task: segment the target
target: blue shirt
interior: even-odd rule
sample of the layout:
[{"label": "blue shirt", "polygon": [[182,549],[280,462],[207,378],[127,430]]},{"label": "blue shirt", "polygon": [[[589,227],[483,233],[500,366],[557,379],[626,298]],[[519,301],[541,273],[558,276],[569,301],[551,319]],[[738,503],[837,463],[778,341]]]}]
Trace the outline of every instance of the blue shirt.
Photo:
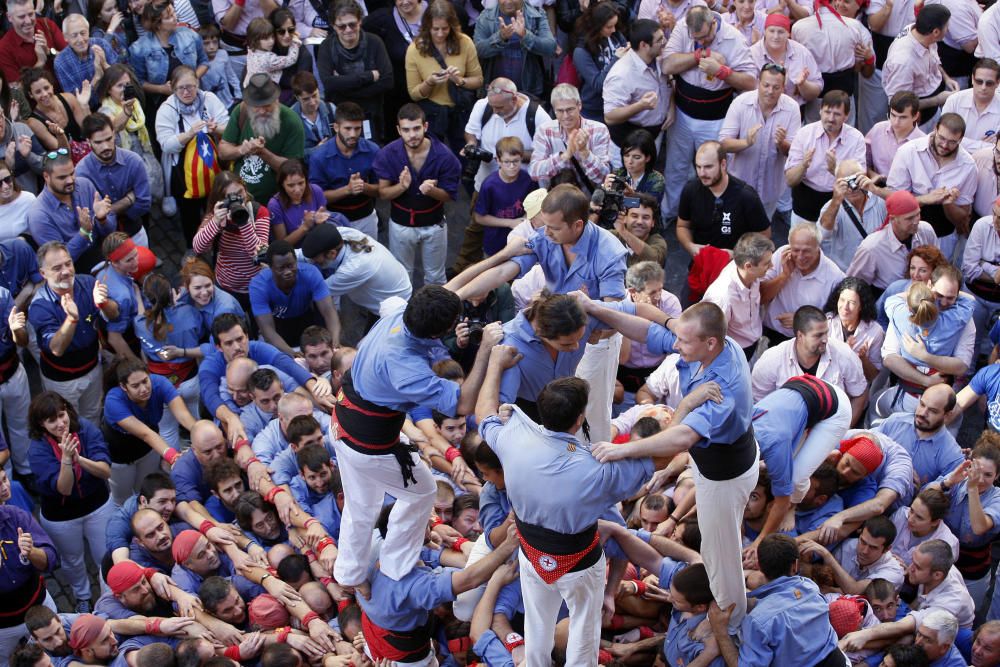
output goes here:
[{"label": "blue shirt", "polygon": [[[333,190],[347,185],[351,175],[357,172],[365,183],[378,183],[372,167],[379,145],[361,136],[352,154],[347,156],[340,152],[335,138],[315,147],[308,156],[309,170],[309,180],[324,190]],[[400,169],[393,178],[398,178]]]},{"label": "blue shirt", "polygon": [[150,378],[152,389],[150,397],[145,408],[130,400],[124,390],[119,386],[113,387],[105,397],[104,410],[104,419],[107,426],[123,433],[127,433],[118,423],[130,417],[134,417],[147,426],[156,431],[166,406],[179,395],[172,383],[162,376],[151,374]]},{"label": "blue shirt", "polygon": [[[226,362],[221,351],[217,349],[205,356],[200,365],[198,373],[200,395],[202,402],[213,416],[222,403],[219,393],[220,383],[225,374]],[[262,365],[271,365],[291,376],[302,386],[313,377],[310,373],[288,356],[269,344],[259,341],[250,341],[247,356]]]},{"label": "blue shirt", "polygon": [[[59,492],[56,485],[62,467],[60,457],[56,456],[50,443],[46,440],[31,439],[28,452],[31,469],[36,477],[38,491],[44,502],[46,498],[69,503],[100,493],[107,493],[108,485],[107,481],[92,474],[82,467],[80,479],[75,481],[69,494],[65,496]],[[80,455],[95,462],[106,462],[110,467],[111,461],[107,445],[100,430],[87,419],[79,417],[79,425]]]},{"label": "blue shirt", "polygon": [[[708,401],[693,410],[682,422],[703,438],[696,446],[706,447],[711,443],[732,443],[744,435],[750,426],[753,408],[749,366],[742,350],[731,338],[726,337],[724,349],[701,374],[701,362],[688,362],[681,358],[675,363],[679,373],[681,394],[686,395],[699,385],[709,381],[719,383],[723,397],[722,403]],[[671,354],[678,351],[673,347],[677,337],[669,329],[651,322],[648,332],[646,346],[652,354]]]},{"label": "blue shirt", "polygon": [[337,503],[336,495],[331,492],[320,495],[310,489],[300,473],[290,480],[289,486],[293,497],[304,511],[317,519],[335,541],[339,540],[339,533],[342,515]]},{"label": "blue shirt", "polygon": [[[251,406],[252,402],[243,407],[237,406],[229,389],[227,384],[223,379],[218,388],[219,396],[223,404],[225,405],[235,414],[242,416],[243,411]],[[265,368],[274,370],[278,377],[286,393],[295,391],[299,385],[296,380],[282,371],[269,365],[258,365],[258,370]],[[208,344],[201,345],[203,352],[211,353],[215,348]]]},{"label": "blue shirt", "polygon": [[[458,188],[461,174],[461,164],[455,155],[447,146],[428,134],[427,138],[430,142],[430,147],[423,166],[419,171],[411,165],[402,139],[398,139],[388,144],[378,151],[372,163],[372,170],[378,178],[396,184],[403,168],[408,167],[412,177],[410,187],[399,197],[409,202],[408,208],[420,210],[439,207],[443,216],[443,208],[440,201],[420,192],[419,187],[427,179],[437,179],[437,187],[445,191],[453,200],[457,199]],[[397,207],[391,206],[393,214]]]},{"label": "blue shirt", "polygon": [[95,37],[90,37],[85,57],[81,59],[71,47],[64,48],[53,60],[53,68],[63,91],[73,94],[82,87],[85,81],[92,81],[95,75],[93,46],[98,46],[103,50],[106,57],[107,66],[117,63],[117,53],[105,40]]},{"label": "blue shirt", "polygon": [[[230,581],[239,594],[246,600],[250,600],[266,592],[264,588],[237,574],[231,560],[224,554],[220,552],[218,556],[220,560],[220,566],[211,576],[220,576]],[[205,578],[176,562],[171,571],[171,577],[180,589],[197,597],[199,588]]]},{"label": "blue shirt", "polygon": [[[296,454],[292,451],[291,447],[286,447],[285,449],[276,454],[268,466],[271,471],[271,477],[274,484],[281,485],[287,484],[300,473],[300,469],[297,462]],[[335,455],[334,446],[328,437],[323,437],[323,444],[332,459]]]},{"label": "blue shirt", "polygon": [[742,622],[742,642],[739,653],[740,667],[760,667],[772,665],[814,665],[831,653],[837,646],[837,637],[829,621],[829,606],[814,582],[799,576],[778,577],[749,593],[759,601]]},{"label": "blue shirt", "polygon": [[609,232],[588,221],[580,238],[569,250],[575,257],[571,265],[567,267],[563,247],[551,241],[545,234],[544,228],[537,230],[530,240],[531,254],[514,257],[512,261],[518,264],[520,271],[519,277],[524,276],[536,263],[542,266],[546,281],[546,287],[554,293],[568,293],[585,287],[588,295],[595,300],[607,297],[621,299],[625,297],[625,281],[627,248]]},{"label": "blue shirt", "polygon": [[[196,348],[207,335],[202,318],[195,308],[184,304],[178,304],[164,309],[164,316],[169,324],[166,328],[164,341],[157,340],[153,332],[152,322],[147,319],[145,314],[135,316],[133,320],[134,333],[140,342],[142,351],[146,358],[156,362],[165,361],[158,355],[164,346],[172,345],[182,349]],[[175,357],[170,360],[171,364],[184,363],[193,360],[188,357]]]},{"label": "blue shirt", "polygon": [[[170,74],[171,64],[169,55],[154,33],[146,33],[129,47],[129,60],[139,80],[145,83],[162,84],[167,82]],[[195,69],[202,65],[208,65],[208,59],[204,49],[202,38],[198,33],[180,25],[168,37],[168,44],[172,47],[174,57],[181,63]]]},{"label": "blue shirt", "polygon": [[569,534],[579,533],[591,526],[606,513],[609,507],[625,498],[632,497],[654,472],[652,458],[630,459],[601,464],[591,456],[589,446],[570,434],[550,431],[530,420],[517,406],[505,426],[495,414],[484,420],[479,429],[481,436],[497,454],[504,468],[507,493],[516,515],[520,520],[557,532]]},{"label": "blue shirt", "polygon": [[762,399],[754,408],[753,421],[754,431],[760,450],[760,457],[765,461],[771,480],[771,487],[774,496],[790,496],[794,489],[793,470],[793,455],[805,430],[809,414],[804,399],[795,390],[779,388]]},{"label": "blue shirt", "polygon": [[329,291],[318,268],[310,263],[299,261],[297,277],[290,293],[286,293],[277,287],[271,269],[266,267],[250,280],[249,296],[254,317],[270,314],[276,319],[290,319],[300,317],[311,311],[312,305],[330,297]]},{"label": "blue shirt", "polygon": [[14,306],[14,302],[10,292],[6,288],[0,287],[0,316],[4,321],[0,322],[0,359],[7,359],[10,355],[15,353],[17,346],[10,331],[9,325],[6,320]]},{"label": "blue shirt", "polygon": [[964,658],[958,648],[953,643],[946,654],[937,660],[930,663],[929,667],[968,667],[969,661]]},{"label": "blue shirt", "polygon": [[0,242],[0,285],[8,290],[13,297],[17,296],[26,284],[43,282],[38,267],[36,254],[29,244],[22,237]]},{"label": "blue shirt", "polygon": [[[290,451],[289,443],[278,420],[273,420],[253,439],[252,446],[254,453],[263,464],[270,465],[283,451]],[[320,425],[321,431],[325,437],[329,433],[330,416],[318,410],[313,410],[312,415]],[[324,438],[324,442],[328,450],[332,452],[332,444],[328,442],[329,438]],[[297,474],[297,468],[291,476]],[[291,461],[295,461],[294,454]]]},{"label": "blue shirt", "polygon": [[483,486],[479,498],[479,521],[482,528],[487,546],[491,549],[495,548],[489,537],[490,531],[500,526],[507,518],[512,508],[506,489],[500,490],[491,482],[486,482]]},{"label": "blue shirt", "polygon": [[886,314],[885,303],[890,297],[907,291],[912,282],[909,278],[903,278],[892,282],[878,299],[876,305],[876,321],[882,326],[883,330],[888,330],[889,324],[889,319]]},{"label": "blue shirt", "polygon": [[239,411],[240,420],[243,426],[248,439],[252,440],[278,415],[263,412],[253,401]]},{"label": "blue shirt", "polygon": [[245,319],[246,314],[237,299],[217,285],[215,285],[213,300],[205,306],[199,306],[192,301],[189,293],[185,292],[177,302],[194,307],[202,318],[203,328],[201,342],[207,341],[212,329],[212,325],[216,317],[229,312]]},{"label": "blue shirt", "polygon": [[915,471],[919,478],[921,486],[948,474],[964,461],[964,455],[955,439],[944,425],[935,434],[928,438],[918,438],[913,415],[909,413],[895,413],[872,429],[887,436],[903,447],[910,456]]},{"label": "blue shirt", "polygon": [[833,495],[827,502],[820,506],[811,510],[800,511],[796,511],[795,516],[795,529],[798,535],[800,535],[810,532],[819,528],[826,520],[844,509],[844,504],[842,498],[838,495]]},{"label": "blue shirt", "polygon": [[1000,431],[1000,364],[990,364],[977,371],[968,385],[970,389],[978,395],[987,398],[987,424],[995,431]]},{"label": "blue shirt", "polygon": [[514,663],[510,652],[507,650],[505,645],[499,638],[491,628],[481,634],[479,638],[473,646],[474,653],[489,667],[514,667]]},{"label": "blue shirt", "polygon": [[417,338],[403,324],[403,307],[398,311],[391,313],[380,319],[360,343],[351,371],[354,389],[365,399],[377,405],[401,412],[409,412],[418,406],[430,407],[450,417],[456,416],[461,387],[456,382],[438,377],[431,369],[433,362],[450,357],[441,340]]},{"label": "blue shirt", "polygon": [[44,573],[49,574],[59,566],[60,560],[56,548],[46,532],[31,514],[20,508],[9,505],[0,505],[0,593],[13,592],[38,577],[39,572],[33,565],[21,563],[17,545],[19,528],[26,533],[30,533],[35,547],[43,549],[47,557],[47,564]]},{"label": "blue shirt", "polygon": [[[65,243],[74,261],[78,260],[94,243],[99,247],[103,238],[118,229],[115,213],[109,213],[105,221],[101,222],[94,217],[92,207],[97,188],[90,180],[84,177],[77,177],[74,191],[71,196],[72,205],[68,206],[59,201],[49,188],[45,187],[36,200],[28,214],[29,231],[39,246],[49,241],[59,241]],[[93,241],[81,235],[76,207],[85,208],[90,212],[93,225]]]},{"label": "blue shirt", "polygon": [[371,576],[371,594],[369,599],[359,596],[358,601],[366,615],[382,629],[404,631],[420,627],[427,623],[431,609],[454,600],[455,596],[452,586],[452,576],[457,570],[450,568],[432,570],[425,565],[419,563],[397,582],[376,569]]},{"label": "blue shirt", "polygon": [[176,499],[178,503],[186,501],[195,501],[204,503],[211,493],[211,489],[204,480],[203,467],[192,452],[187,452],[176,461],[171,470],[171,476],[176,488]]},{"label": "blue shirt", "polygon": [[116,146],[114,159],[109,165],[100,161],[95,153],[91,152],[77,164],[77,177],[83,176],[93,182],[102,196],[107,195],[114,202],[122,199],[131,192],[135,198],[135,202],[124,211],[124,215],[133,222],[137,222],[150,211],[151,199],[149,180],[143,160],[136,152]]},{"label": "blue shirt", "polygon": [[[525,217],[523,201],[526,196],[538,187],[525,170],[519,170],[515,182],[509,183],[501,178],[499,171],[493,173],[486,177],[480,187],[474,210],[476,214],[493,216],[505,219],[518,220]],[[505,227],[483,226],[483,251],[487,256],[495,254],[505,247],[510,229]]]},{"label": "blue shirt", "polygon": [[[940,310],[937,320],[928,327],[919,327],[909,321],[910,312],[905,295],[895,295],[886,300],[885,309],[891,325],[899,334],[899,339],[902,340],[903,335],[909,335],[922,341],[930,354],[948,356],[952,356],[964,328],[972,318],[975,303],[973,299],[960,295],[952,307]],[[926,364],[906,352],[902,344],[898,352],[905,360],[916,366],[926,366]]]},{"label": "blue shirt", "polygon": [[107,331],[124,334],[131,328],[132,322],[138,313],[138,307],[135,283],[131,276],[119,272],[107,264],[98,274],[99,280],[107,285],[109,298],[115,301],[119,308],[119,316],[113,320],[108,321]]},{"label": "blue shirt", "polygon": [[[74,281],[73,297],[81,318],[76,325],[73,337],[66,352],[85,350],[97,344],[98,340],[97,324],[103,317],[93,300],[92,293],[96,279],[86,274],[77,274]],[[35,293],[29,306],[27,318],[35,329],[39,347],[45,352],[51,354],[50,343],[52,338],[62,325],[66,316],[61,304],[61,298],[52,291],[47,284],[43,284]]]},{"label": "blue shirt", "polygon": [[290,107],[299,117],[302,122],[304,130],[305,157],[307,161],[311,154],[324,139],[333,139],[332,123],[335,112],[335,107],[332,102],[323,101],[319,103],[316,121],[314,122],[307,118],[301,111],[301,103],[297,101]]}]

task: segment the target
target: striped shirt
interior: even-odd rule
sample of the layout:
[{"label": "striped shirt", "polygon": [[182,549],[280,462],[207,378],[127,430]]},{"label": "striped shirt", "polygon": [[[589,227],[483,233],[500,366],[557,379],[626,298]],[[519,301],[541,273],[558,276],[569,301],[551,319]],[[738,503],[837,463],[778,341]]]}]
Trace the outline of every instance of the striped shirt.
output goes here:
[{"label": "striped shirt", "polygon": [[220,234],[220,229],[212,219],[212,214],[207,215],[193,240],[193,247],[196,253],[203,253],[216,246],[216,262],[215,269],[218,284],[229,292],[248,294],[250,280],[260,271],[260,266],[254,264],[253,259],[260,247],[268,243],[270,228],[270,215],[266,207],[258,205],[254,224],[240,226],[237,232],[226,231]]}]

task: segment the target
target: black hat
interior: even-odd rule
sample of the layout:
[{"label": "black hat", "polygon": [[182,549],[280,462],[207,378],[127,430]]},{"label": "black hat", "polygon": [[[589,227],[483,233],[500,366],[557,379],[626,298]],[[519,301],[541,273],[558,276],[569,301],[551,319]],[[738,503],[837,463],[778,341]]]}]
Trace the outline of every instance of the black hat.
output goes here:
[{"label": "black hat", "polygon": [[343,243],[343,239],[339,231],[335,225],[323,223],[316,226],[307,233],[303,241],[301,248],[304,256],[309,259],[313,259],[320,254],[341,246]]},{"label": "black hat", "polygon": [[269,105],[277,100],[280,94],[279,86],[273,82],[268,74],[262,73],[252,75],[244,89],[243,99],[249,107],[257,107]]}]

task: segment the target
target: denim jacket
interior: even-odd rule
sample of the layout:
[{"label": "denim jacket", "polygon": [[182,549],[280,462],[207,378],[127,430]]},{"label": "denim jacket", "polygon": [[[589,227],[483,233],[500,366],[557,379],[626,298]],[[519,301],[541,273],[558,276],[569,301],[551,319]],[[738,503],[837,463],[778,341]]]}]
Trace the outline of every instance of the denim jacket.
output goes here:
[{"label": "denim jacket", "polygon": [[[156,84],[166,83],[169,76],[169,56],[154,34],[148,32],[129,47],[130,62],[141,82]],[[180,62],[193,68],[208,64],[208,59],[204,50],[202,38],[193,30],[179,26],[169,37],[169,44],[173,47],[175,56]]]},{"label": "denim jacket", "polygon": [[[551,30],[545,12],[525,3],[522,9],[525,18],[526,32],[522,45],[526,52],[522,67],[522,80],[520,90],[539,98],[543,95],[545,86],[542,57],[555,55],[556,41]],[[484,81],[493,81],[494,60],[503,53],[504,43],[499,33],[500,19],[499,5],[494,5],[480,14],[475,26],[474,41],[477,52],[484,71]]]}]

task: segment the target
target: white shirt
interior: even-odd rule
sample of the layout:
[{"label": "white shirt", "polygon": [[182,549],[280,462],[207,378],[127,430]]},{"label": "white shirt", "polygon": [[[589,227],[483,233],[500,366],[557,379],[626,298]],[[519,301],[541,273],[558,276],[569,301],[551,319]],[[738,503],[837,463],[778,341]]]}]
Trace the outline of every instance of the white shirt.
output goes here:
[{"label": "white shirt", "polygon": [[7,204],[0,205],[0,241],[10,240],[28,231],[28,213],[36,199],[35,195],[29,192],[22,191],[16,198]]},{"label": "white shirt", "polygon": [[[494,112],[483,126],[482,119],[487,109],[488,101],[485,97],[474,104],[464,131],[478,138],[480,148],[494,154],[494,159],[489,162],[482,162],[475,178],[475,190],[478,191],[486,177],[498,170],[498,162],[495,156],[496,143],[503,137],[516,137],[520,139],[526,151],[531,151],[533,146],[533,136],[528,132],[527,115],[530,104],[526,95],[519,93],[519,97],[523,102],[510,121],[506,121],[499,115]],[[552,119],[539,104],[536,109],[534,126],[536,129]],[[524,160],[522,168],[527,170],[529,160]]]}]

